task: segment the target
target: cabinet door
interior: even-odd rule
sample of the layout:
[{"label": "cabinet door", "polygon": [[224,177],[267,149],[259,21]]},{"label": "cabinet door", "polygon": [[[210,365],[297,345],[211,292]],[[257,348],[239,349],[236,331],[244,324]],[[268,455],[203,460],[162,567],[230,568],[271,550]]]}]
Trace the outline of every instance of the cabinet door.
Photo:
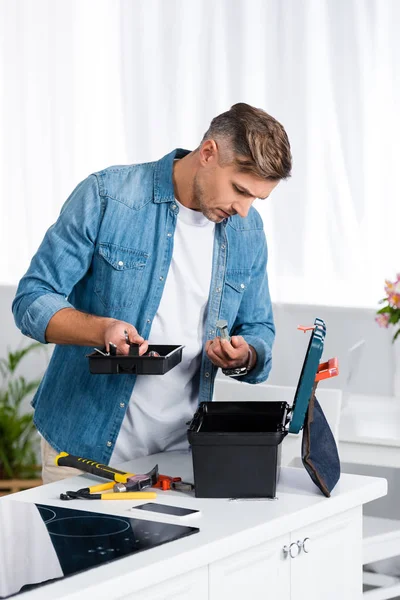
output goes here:
[{"label": "cabinet door", "polygon": [[356,600],[362,598],[362,511],[359,507],[298,530],[291,534],[291,543],[298,542],[301,548],[298,556],[290,560],[291,570],[291,600],[322,600]]},{"label": "cabinet door", "polygon": [[247,598],[270,598],[274,600],[290,600],[290,562],[283,550],[289,540],[289,534],[238,553],[209,565],[209,600],[220,600],[224,599],[235,600],[243,600]]},{"label": "cabinet door", "polygon": [[121,597],[121,600],[189,600],[208,600],[208,567],[206,566],[166,581],[145,589]]}]

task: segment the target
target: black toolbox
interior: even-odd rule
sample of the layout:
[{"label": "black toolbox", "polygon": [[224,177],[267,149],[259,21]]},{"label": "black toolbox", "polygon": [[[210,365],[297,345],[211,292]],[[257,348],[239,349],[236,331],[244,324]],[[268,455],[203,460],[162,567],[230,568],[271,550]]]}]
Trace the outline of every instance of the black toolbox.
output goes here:
[{"label": "black toolbox", "polygon": [[203,402],[194,416],[188,431],[188,438],[192,448],[192,454],[196,497],[224,498],[229,497],[275,497],[277,476],[277,470],[280,464],[281,442],[287,434],[286,427],[289,405],[285,402],[227,402]]},{"label": "black toolbox", "polygon": [[[281,443],[288,432],[297,433],[302,429],[315,382],[338,374],[337,359],[332,359],[326,363],[320,364],[326,328],[322,319],[316,319],[313,327],[300,329],[312,331],[292,406],[285,402],[278,401],[202,402],[189,425],[187,434],[192,450],[195,490],[196,497],[222,498],[254,498],[259,497],[274,498],[276,494],[276,486],[279,479],[281,456]],[[249,388],[244,383],[243,393]]]},{"label": "black toolbox", "polygon": [[[106,354],[104,348],[101,353],[96,351],[88,355],[90,373],[95,374],[118,374],[151,375],[162,375],[166,373],[182,361],[182,355],[183,345],[149,345],[146,355],[140,356],[135,352],[132,344],[132,353],[125,355],[114,355]],[[151,352],[155,352],[160,356],[155,356],[147,355]]]}]

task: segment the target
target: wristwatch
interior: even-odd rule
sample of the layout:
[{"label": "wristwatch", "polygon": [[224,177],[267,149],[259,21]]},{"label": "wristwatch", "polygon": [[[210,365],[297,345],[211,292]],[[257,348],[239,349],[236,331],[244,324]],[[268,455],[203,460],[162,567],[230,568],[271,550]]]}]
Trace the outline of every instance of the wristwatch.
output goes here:
[{"label": "wristwatch", "polygon": [[235,377],[239,377],[247,374],[251,369],[250,370],[252,359],[252,352],[250,347],[249,346],[248,357],[248,361],[246,366],[228,369],[222,369],[223,374],[227,376]]}]

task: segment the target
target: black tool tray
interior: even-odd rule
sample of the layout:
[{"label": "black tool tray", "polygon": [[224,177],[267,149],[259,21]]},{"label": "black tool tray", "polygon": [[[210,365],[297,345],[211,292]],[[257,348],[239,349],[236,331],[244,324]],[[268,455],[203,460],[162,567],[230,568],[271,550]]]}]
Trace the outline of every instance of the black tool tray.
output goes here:
[{"label": "black tool tray", "polygon": [[[116,374],[151,375],[163,375],[169,371],[181,362],[182,356],[183,345],[149,345],[147,353],[152,351],[156,352],[161,356],[141,356],[132,354],[126,355],[103,355],[97,352],[94,352],[88,355],[90,372],[93,374]],[[102,352],[107,352],[103,347]]]}]

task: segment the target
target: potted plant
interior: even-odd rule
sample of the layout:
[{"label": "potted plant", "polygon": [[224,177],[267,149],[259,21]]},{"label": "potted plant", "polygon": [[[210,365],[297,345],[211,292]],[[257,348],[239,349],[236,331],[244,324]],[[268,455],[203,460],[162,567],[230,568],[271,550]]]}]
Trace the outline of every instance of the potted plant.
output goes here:
[{"label": "potted plant", "polygon": [[33,343],[22,349],[14,352],[8,351],[7,357],[0,359],[0,374],[1,378],[0,399],[0,494],[16,491],[42,484],[38,471],[40,467],[37,464],[38,437],[33,421],[33,414],[22,410],[22,402],[37,389],[41,379],[28,381],[22,376],[16,374],[17,367],[25,356],[43,345],[37,343]]},{"label": "potted plant", "polygon": [[[398,326],[392,338],[393,344],[400,334],[400,273],[398,273],[395,281],[392,282],[388,280],[385,281],[385,287],[386,297],[379,302],[385,305],[377,312],[376,320],[381,327],[387,328],[391,325]],[[394,395],[400,397],[400,342],[397,342],[394,346]]]}]

